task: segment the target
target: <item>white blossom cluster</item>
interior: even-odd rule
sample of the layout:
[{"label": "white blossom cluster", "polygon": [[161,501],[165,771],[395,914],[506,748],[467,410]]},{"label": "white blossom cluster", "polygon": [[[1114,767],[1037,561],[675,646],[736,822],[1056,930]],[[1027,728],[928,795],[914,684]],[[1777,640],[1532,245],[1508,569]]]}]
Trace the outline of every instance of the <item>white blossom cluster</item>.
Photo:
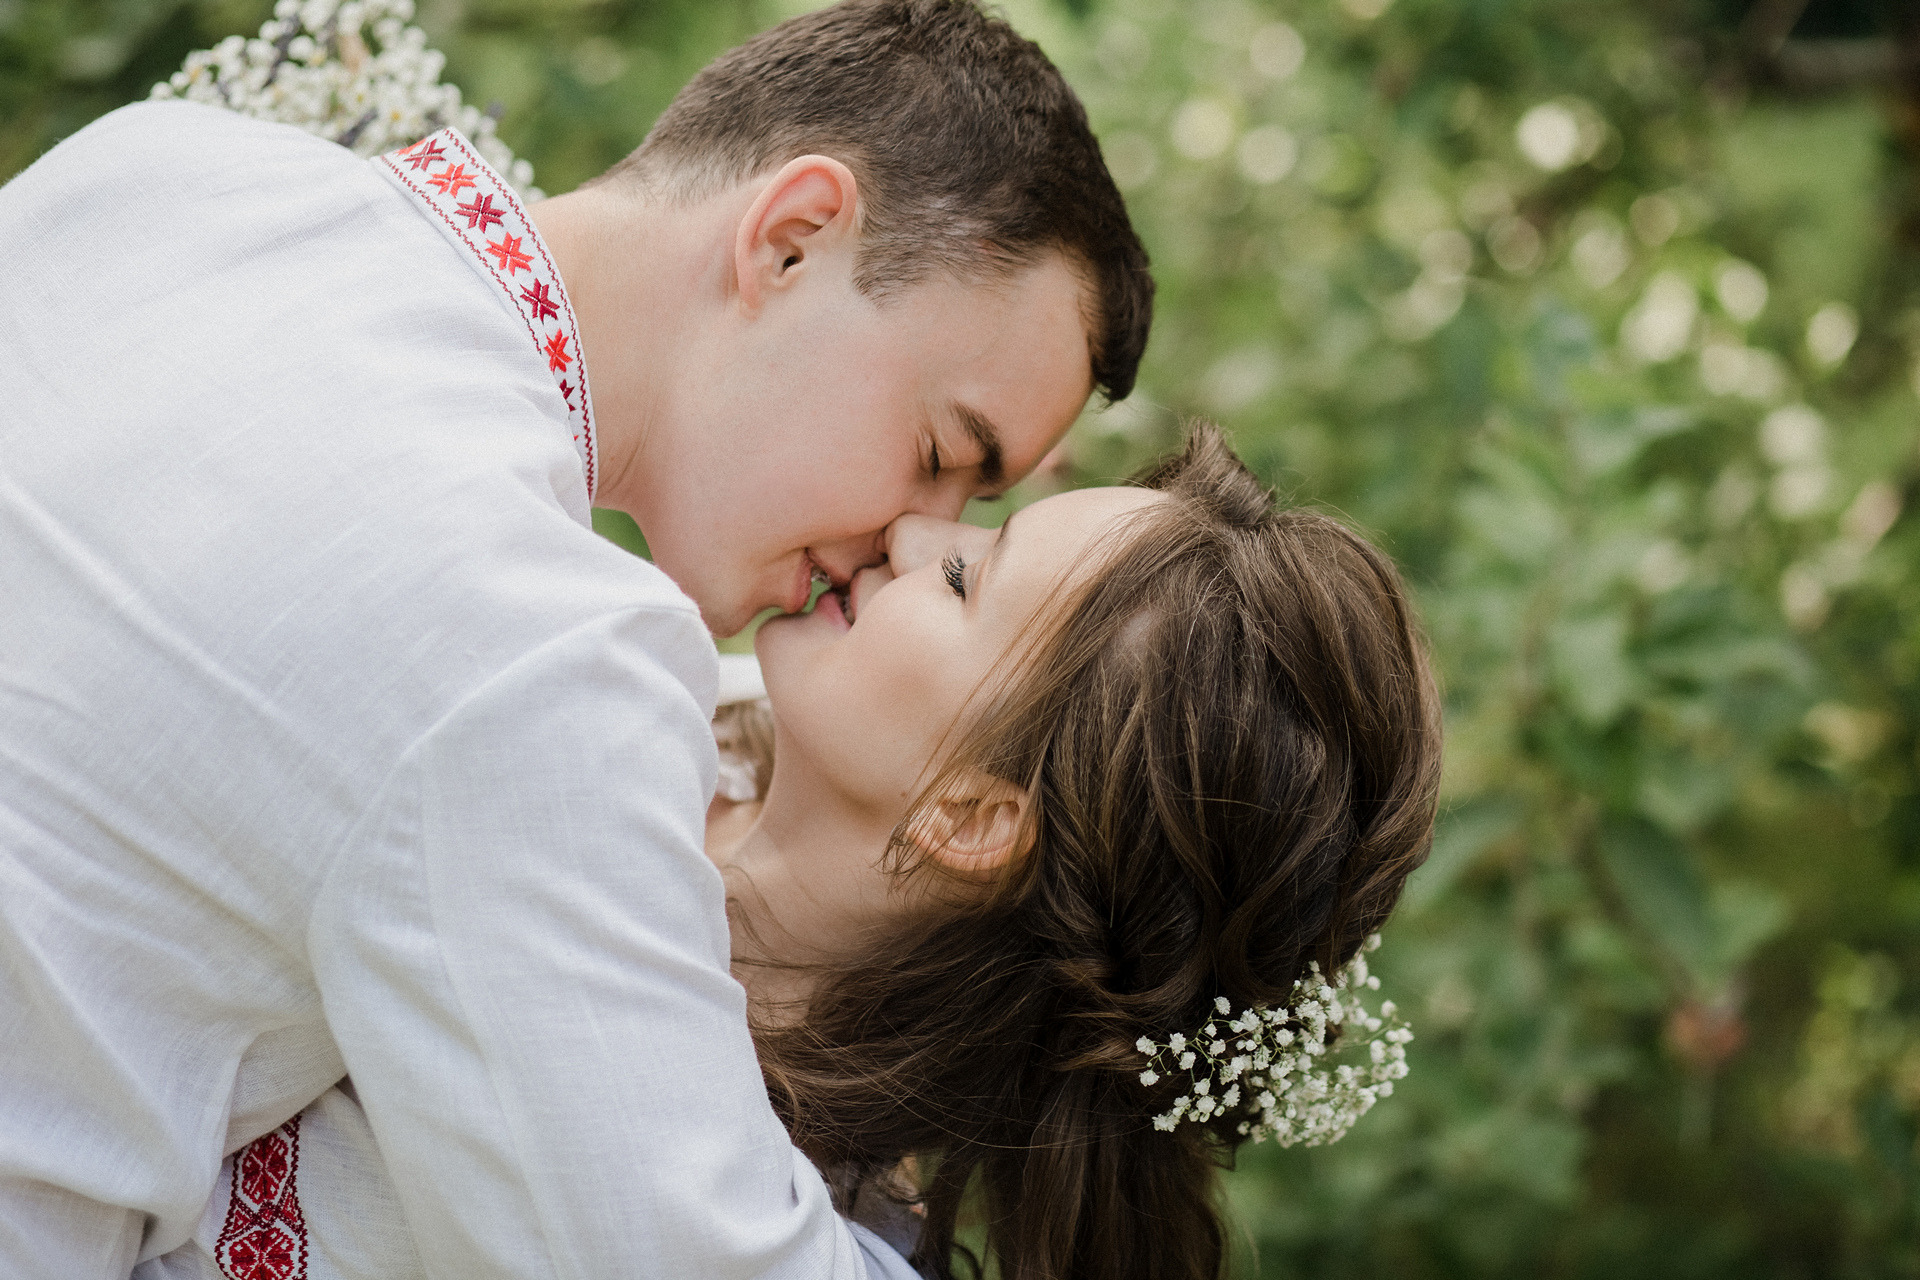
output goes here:
[{"label": "white blossom cluster", "polygon": [[[1336,1141],[1407,1073],[1405,1045],[1414,1038],[1390,1000],[1382,1003],[1378,1016],[1367,1011],[1360,992],[1379,989],[1379,979],[1369,973],[1364,954],[1380,944],[1378,934],[1369,937],[1358,955],[1328,981],[1314,962],[1294,987],[1288,1007],[1252,1007],[1234,1017],[1226,996],[1215,998],[1217,1015],[1191,1036],[1174,1032],[1164,1044],[1143,1036],[1134,1047],[1149,1060],[1138,1079],[1150,1088],[1164,1077],[1184,1072],[1191,1087],[1154,1120],[1155,1128],[1169,1132],[1185,1119],[1200,1123],[1241,1110],[1249,1113],[1236,1130],[1258,1142],[1272,1136],[1281,1146],[1315,1146]],[[1360,1064],[1328,1065],[1328,1054],[1357,1050],[1365,1055]],[[1338,1036],[1338,1045],[1328,1046],[1330,1032]]]},{"label": "white blossom cluster", "polygon": [[256,39],[230,36],[212,49],[194,52],[168,81],[155,85],[150,97],[207,103],[266,120],[291,124],[368,156],[381,154],[451,125],[465,135],[479,153],[529,199],[540,199],[531,168],[496,137],[494,117],[464,102],[457,86],[439,83],[445,55],[427,47],[424,31],[407,24],[414,14],[413,0],[280,0]]}]

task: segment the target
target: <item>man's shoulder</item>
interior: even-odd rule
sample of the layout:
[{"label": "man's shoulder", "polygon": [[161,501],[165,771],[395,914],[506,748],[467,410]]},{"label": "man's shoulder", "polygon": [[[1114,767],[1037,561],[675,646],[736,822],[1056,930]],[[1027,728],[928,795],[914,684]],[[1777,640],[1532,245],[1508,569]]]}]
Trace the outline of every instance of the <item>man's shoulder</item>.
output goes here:
[{"label": "man's shoulder", "polygon": [[[412,583],[401,599],[371,606],[364,625],[386,633],[402,646],[409,630],[462,635],[475,663],[470,675],[477,685],[517,666],[536,671],[608,645],[686,686],[710,716],[717,693],[716,649],[695,602],[660,568],[593,533],[527,485],[509,480],[485,486],[497,500],[486,505],[486,532],[475,534],[480,509],[461,502],[451,493],[426,497],[412,530],[399,539],[416,550],[396,573]],[[417,615],[411,624],[384,615],[392,612]]]},{"label": "man's shoulder", "polygon": [[662,569],[595,534],[590,541],[591,551],[584,547],[572,561],[596,582],[613,606],[608,612],[637,613],[660,617],[672,634],[696,634],[702,651],[714,648],[696,604]]},{"label": "man's shoulder", "polygon": [[[200,104],[152,101],[120,109],[66,140],[0,193],[0,229],[27,259],[14,274],[0,320],[40,336],[38,348],[0,349],[0,375],[30,369],[43,394],[29,397],[22,414],[76,424],[32,445],[50,458],[64,450],[103,487],[120,481],[131,495],[169,479],[206,492],[213,482],[232,511],[265,494],[350,531],[385,499],[395,513],[441,496],[498,500],[474,473],[500,472],[585,522],[588,497],[563,398],[533,335],[501,294],[374,165],[325,138]],[[119,405],[141,405],[139,430],[120,424]],[[213,471],[191,460],[211,456],[222,461]]]},{"label": "man's shoulder", "polygon": [[100,164],[158,170],[178,174],[269,162],[351,170],[361,162],[350,151],[291,125],[260,120],[209,105],[177,101],[143,101],[127,105],[98,118],[48,152],[39,163]]},{"label": "man's shoulder", "polygon": [[58,259],[83,251],[100,271],[130,275],[122,311],[140,301],[140,284],[166,279],[171,289],[189,276],[233,285],[246,292],[253,307],[271,301],[270,291],[256,281],[240,285],[241,276],[261,263],[328,255],[340,262],[342,244],[378,246],[404,218],[405,208],[367,163],[351,151],[292,126],[255,119],[204,104],[151,100],[123,107],[102,117],[60,143],[0,189],[0,222],[19,243]]},{"label": "man's shoulder", "polygon": [[518,572],[496,576],[490,598],[470,597],[433,617],[430,629],[473,636],[484,623],[486,630],[463,654],[442,654],[426,677],[419,722],[428,727],[418,743],[426,747],[489,737],[521,743],[538,736],[537,723],[554,716],[554,732],[584,732],[611,717],[627,732],[686,741],[707,756],[718,689],[718,654],[696,608],[660,571],[639,560],[617,565],[586,554],[568,563],[551,562],[552,580],[529,590]]},{"label": "man's shoulder", "polygon": [[580,586],[579,608],[555,607],[554,617],[571,611],[580,620],[564,634],[555,636],[558,651],[573,650],[576,641],[584,641],[589,649],[605,642],[630,651],[647,666],[685,690],[701,708],[701,724],[713,716],[718,694],[719,664],[714,641],[695,602],[658,566],[597,536],[580,540],[565,566],[553,561],[551,574],[569,576]]}]

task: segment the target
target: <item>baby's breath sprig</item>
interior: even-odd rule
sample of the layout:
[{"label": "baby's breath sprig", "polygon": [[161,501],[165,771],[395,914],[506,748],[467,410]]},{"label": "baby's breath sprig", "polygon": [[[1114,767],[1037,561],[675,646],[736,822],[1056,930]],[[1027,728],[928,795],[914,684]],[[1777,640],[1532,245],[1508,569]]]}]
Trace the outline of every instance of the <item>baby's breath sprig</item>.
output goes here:
[{"label": "baby's breath sprig", "polygon": [[[1365,955],[1380,945],[1378,934],[1368,937],[1359,954],[1328,980],[1314,962],[1295,984],[1287,1007],[1252,1007],[1235,1016],[1226,996],[1215,998],[1216,1015],[1191,1036],[1176,1031],[1163,1043],[1143,1036],[1134,1047],[1149,1060],[1138,1078],[1148,1088],[1184,1072],[1190,1087],[1153,1121],[1157,1130],[1172,1131],[1184,1120],[1203,1122],[1237,1112],[1246,1112],[1236,1131],[1258,1142],[1272,1136],[1281,1146],[1315,1146],[1336,1141],[1407,1073],[1405,1045],[1414,1038],[1391,1001],[1383,1002],[1377,1015],[1368,1011],[1360,993],[1379,989],[1379,979],[1369,973]],[[1363,1062],[1329,1066],[1322,1062],[1329,1054],[1363,1050]]]},{"label": "baby's breath sprig", "polygon": [[230,36],[212,49],[189,53],[181,70],[151,90],[152,99],[181,99],[224,107],[256,118],[291,124],[370,157],[403,146],[447,126],[454,127],[528,199],[540,199],[531,168],[497,137],[493,115],[464,103],[458,87],[438,82],[446,57],[427,46],[424,32],[408,24],[414,13],[413,0],[280,0],[256,39]]}]

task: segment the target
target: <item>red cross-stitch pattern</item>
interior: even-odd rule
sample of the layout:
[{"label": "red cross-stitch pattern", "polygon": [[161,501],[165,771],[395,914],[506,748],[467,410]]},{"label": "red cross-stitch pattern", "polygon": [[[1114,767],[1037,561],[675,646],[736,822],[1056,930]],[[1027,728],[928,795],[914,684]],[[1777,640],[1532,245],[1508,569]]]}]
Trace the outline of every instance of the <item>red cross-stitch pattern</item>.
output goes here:
[{"label": "red cross-stitch pattern", "polygon": [[477,229],[484,233],[493,225],[503,221],[504,213],[493,206],[493,197],[489,194],[477,194],[470,203],[457,205],[457,212],[465,216],[469,229]]},{"label": "red cross-stitch pattern", "polygon": [[534,313],[536,318],[542,321],[557,318],[558,309],[546,284],[536,280],[531,284],[523,287],[520,296]]},{"label": "red cross-stitch pattern", "polygon": [[[445,129],[414,145],[382,156],[376,162],[484,277],[498,287],[505,302],[525,326],[537,352],[543,357],[561,395],[571,439],[583,465],[589,501],[595,493],[598,461],[594,438],[591,401],[576,320],[555,263],[514,192],[455,130]],[[501,231],[498,240],[486,240],[486,233],[496,225]],[[474,194],[463,203],[459,197],[470,187]],[[273,1276],[271,1271],[259,1273],[263,1280]]]},{"label": "red cross-stitch pattern", "polygon": [[531,256],[521,250],[522,238],[506,235],[504,231],[500,242],[487,242],[487,251],[495,257],[498,266],[506,271],[511,275],[531,264]]},{"label": "red cross-stitch pattern", "polygon": [[477,186],[476,180],[467,173],[464,165],[456,164],[436,175],[429,176],[426,180],[448,196],[458,196],[465,187]]},{"label": "red cross-stitch pattern", "polygon": [[300,1206],[297,1185],[300,1117],[295,1117],[277,1130],[254,1141],[236,1154],[227,1216],[213,1253],[222,1275],[231,1280],[307,1280],[308,1234]]},{"label": "red cross-stitch pattern", "polygon": [[402,151],[401,158],[406,159],[410,167],[416,171],[423,168],[428,168],[444,158],[444,149],[430,136]]}]

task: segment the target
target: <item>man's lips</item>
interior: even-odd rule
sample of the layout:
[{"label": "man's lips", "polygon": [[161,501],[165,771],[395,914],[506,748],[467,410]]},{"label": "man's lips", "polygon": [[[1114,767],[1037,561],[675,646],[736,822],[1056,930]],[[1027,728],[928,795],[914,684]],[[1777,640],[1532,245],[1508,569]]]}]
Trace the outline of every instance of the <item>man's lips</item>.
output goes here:
[{"label": "man's lips", "polygon": [[783,605],[783,612],[790,614],[800,613],[805,607],[811,595],[815,568],[810,557],[803,555],[797,570],[797,580],[790,590],[789,595]]},{"label": "man's lips", "polygon": [[783,612],[800,615],[812,598],[816,587],[824,584],[828,587],[814,604],[814,612],[826,611],[841,629],[849,628],[857,614],[862,594],[860,581],[865,571],[857,570],[843,582],[829,569],[805,552],[797,573],[797,578]]},{"label": "man's lips", "polygon": [[802,559],[797,571],[798,578],[783,611],[792,615],[803,611],[811,598],[815,584],[823,580],[835,586],[831,571],[813,559],[810,553],[803,552]]}]

